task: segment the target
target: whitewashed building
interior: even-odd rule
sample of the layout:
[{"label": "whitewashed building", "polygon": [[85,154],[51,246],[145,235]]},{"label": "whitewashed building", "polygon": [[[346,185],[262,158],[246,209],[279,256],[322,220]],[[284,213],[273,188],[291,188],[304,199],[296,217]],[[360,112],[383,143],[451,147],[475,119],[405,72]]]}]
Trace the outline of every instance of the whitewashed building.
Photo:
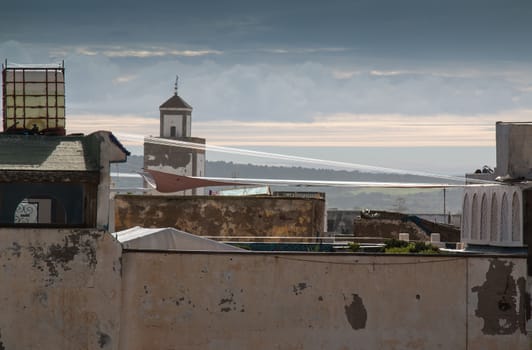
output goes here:
[{"label": "whitewashed building", "polygon": [[471,245],[487,245],[505,247],[522,247],[528,244],[527,232],[531,232],[532,206],[532,145],[532,123],[517,123],[497,122],[496,127],[497,165],[493,174],[480,174],[468,175],[468,178],[491,180],[495,178],[498,184],[489,184],[465,188],[462,206],[463,216],[461,231],[461,241]]}]

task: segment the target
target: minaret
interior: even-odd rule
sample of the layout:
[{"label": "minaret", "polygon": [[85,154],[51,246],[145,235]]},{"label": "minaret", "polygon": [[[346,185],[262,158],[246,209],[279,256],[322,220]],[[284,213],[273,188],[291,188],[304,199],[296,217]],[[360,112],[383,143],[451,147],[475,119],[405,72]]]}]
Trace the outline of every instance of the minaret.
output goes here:
[{"label": "minaret", "polygon": [[[161,144],[155,140],[147,138],[144,142],[144,168],[155,170],[171,174],[190,176],[205,176],[205,151],[200,147],[187,147],[177,141],[175,145],[171,143],[165,144]],[[176,77],[174,88],[174,94],[159,107],[160,115],[160,133],[159,138],[179,141],[203,146],[205,143],[205,139],[191,136],[191,119],[192,107],[178,95],[178,78]],[[203,194],[203,189],[199,188],[175,193],[177,195],[199,195]]]}]

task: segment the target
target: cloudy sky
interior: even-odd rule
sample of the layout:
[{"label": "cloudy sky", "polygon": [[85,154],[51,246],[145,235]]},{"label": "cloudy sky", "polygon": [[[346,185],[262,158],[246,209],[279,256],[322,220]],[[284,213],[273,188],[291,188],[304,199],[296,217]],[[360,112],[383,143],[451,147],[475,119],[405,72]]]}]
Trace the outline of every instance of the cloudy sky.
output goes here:
[{"label": "cloudy sky", "polygon": [[19,64],[65,62],[67,85],[67,127],[69,132],[88,132],[99,129],[143,135],[158,135],[158,106],[172,94],[175,75],[179,75],[179,94],[193,106],[193,134],[215,144],[384,166],[450,172],[473,170],[485,164],[494,165],[494,121],[532,121],[532,2],[525,0],[404,0],[257,1],[247,0],[221,1],[51,1],[22,1],[4,3],[0,12],[0,59]]}]

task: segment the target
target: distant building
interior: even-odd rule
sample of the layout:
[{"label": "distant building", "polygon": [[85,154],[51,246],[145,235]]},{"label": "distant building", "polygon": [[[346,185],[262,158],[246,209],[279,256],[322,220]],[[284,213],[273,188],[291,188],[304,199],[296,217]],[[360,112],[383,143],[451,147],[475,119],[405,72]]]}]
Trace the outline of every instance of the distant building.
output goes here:
[{"label": "distant building", "polygon": [[532,178],[532,123],[519,123],[497,122],[496,131],[497,165],[493,173],[483,172],[467,175],[468,183],[473,183],[472,179],[481,180],[497,180],[500,184],[494,183],[476,187],[465,188],[463,200],[463,216],[461,232],[461,241],[471,245],[484,245],[504,247],[523,247],[527,245],[529,240],[526,233],[532,231],[532,186],[529,182]]},{"label": "distant building", "polygon": [[0,226],[31,226],[108,228],[109,210],[110,162],[125,162],[129,153],[110,132],[100,131],[87,136],[53,136],[0,134]]},{"label": "distant building", "polygon": [[[160,113],[160,133],[159,137],[146,138],[144,142],[144,169],[155,170],[171,174],[190,176],[205,176],[205,153],[204,149],[205,139],[191,136],[191,119],[192,107],[177,94],[177,81],[176,86],[175,93],[159,107]],[[175,194],[194,195],[203,194],[203,189],[193,189],[174,193]]]},{"label": "distant building", "polygon": [[110,132],[100,131],[87,136],[79,135],[65,136],[65,110],[64,69],[63,65],[48,66],[9,67],[7,63],[2,67],[3,105],[3,133],[0,133],[0,226],[63,227],[81,227],[107,229],[109,224],[110,170],[110,162],[125,162],[129,153]]}]

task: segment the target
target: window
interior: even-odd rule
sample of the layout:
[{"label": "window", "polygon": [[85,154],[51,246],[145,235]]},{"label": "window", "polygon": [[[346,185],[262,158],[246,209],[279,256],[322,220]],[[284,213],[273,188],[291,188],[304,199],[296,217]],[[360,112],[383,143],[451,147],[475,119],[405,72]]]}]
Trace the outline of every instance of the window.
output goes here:
[{"label": "window", "polygon": [[59,202],[53,198],[40,196],[38,197],[31,197],[23,199],[17,206],[14,215],[14,223],[19,224],[62,224],[66,223],[66,215],[64,207]]}]

